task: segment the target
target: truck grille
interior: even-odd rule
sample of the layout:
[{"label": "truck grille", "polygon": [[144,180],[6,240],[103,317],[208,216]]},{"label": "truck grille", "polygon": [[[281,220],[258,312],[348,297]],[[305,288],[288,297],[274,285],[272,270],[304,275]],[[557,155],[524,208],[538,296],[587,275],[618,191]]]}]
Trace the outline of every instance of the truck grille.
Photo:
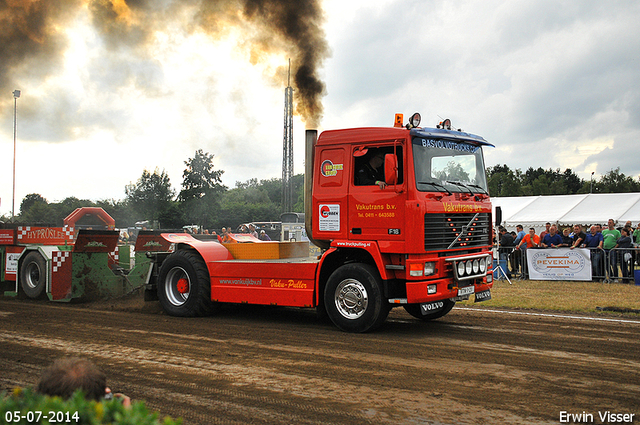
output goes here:
[{"label": "truck grille", "polygon": [[450,249],[476,247],[490,245],[491,225],[490,213],[437,214],[431,214],[429,213],[425,215],[425,250],[428,251]]}]

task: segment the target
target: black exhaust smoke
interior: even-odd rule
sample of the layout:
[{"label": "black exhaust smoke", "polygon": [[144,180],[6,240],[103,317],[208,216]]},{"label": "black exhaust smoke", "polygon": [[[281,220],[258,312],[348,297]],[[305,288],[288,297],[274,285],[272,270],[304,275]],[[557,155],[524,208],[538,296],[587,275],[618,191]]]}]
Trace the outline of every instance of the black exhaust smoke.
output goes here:
[{"label": "black exhaust smoke", "polygon": [[[317,73],[329,51],[322,25],[324,18],[320,0],[175,0],[171,1],[145,0],[58,0],[54,1],[14,0],[0,2],[0,93],[9,92],[17,87],[18,77],[27,73],[29,77],[44,78],[60,67],[68,41],[64,29],[86,7],[91,19],[91,24],[101,36],[107,49],[113,51],[130,52],[132,61],[155,60],[147,49],[156,31],[164,31],[172,25],[178,24],[189,32],[203,31],[214,39],[223,38],[231,28],[240,28],[246,36],[243,47],[251,49],[251,61],[258,63],[264,53],[281,53],[284,58],[291,58],[296,114],[300,115],[308,128],[317,128],[323,113],[321,100],[326,88]],[[286,85],[288,63],[285,59],[282,67],[271,78],[278,84]],[[10,107],[10,96],[0,97],[0,108]]]}]

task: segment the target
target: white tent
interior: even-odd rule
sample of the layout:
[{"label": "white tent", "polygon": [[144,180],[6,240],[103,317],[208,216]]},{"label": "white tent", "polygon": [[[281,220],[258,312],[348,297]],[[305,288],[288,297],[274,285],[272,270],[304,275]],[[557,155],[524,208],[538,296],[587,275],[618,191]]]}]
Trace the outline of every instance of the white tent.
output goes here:
[{"label": "white tent", "polygon": [[605,225],[610,217],[616,221],[616,226],[623,226],[629,219],[635,227],[640,221],[640,193],[616,193],[612,194],[588,194],[512,197],[492,197],[493,206],[500,206],[502,210],[502,224],[510,230],[514,230],[516,225],[521,224],[526,229],[533,227],[537,230],[542,229],[547,222],[564,226],[576,224],[589,225],[598,223]]}]

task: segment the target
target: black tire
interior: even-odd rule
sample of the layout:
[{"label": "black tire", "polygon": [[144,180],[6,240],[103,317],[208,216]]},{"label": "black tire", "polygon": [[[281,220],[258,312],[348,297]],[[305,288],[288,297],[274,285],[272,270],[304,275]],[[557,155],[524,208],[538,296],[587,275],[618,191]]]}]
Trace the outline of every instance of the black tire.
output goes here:
[{"label": "black tire", "polygon": [[384,323],[390,310],[389,303],[383,298],[382,281],[376,269],[370,265],[359,263],[342,265],[332,273],[327,282],[324,293],[324,303],[327,314],[336,327],[347,332],[366,332],[374,330]]},{"label": "black tire", "polygon": [[163,262],[160,269],[157,282],[157,288],[158,298],[162,307],[166,313],[173,316],[188,317],[205,316],[214,312],[216,304],[211,301],[211,286],[209,273],[205,263],[196,252],[185,250],[179,250],[168,256]]},{"label": "black tire", "polygon": [[429,321],[440,318],[444,316],[450,312],[455,305],[455,301],[447,300],[441,300],[444,304],[443,308],[432,313],[422,314],[422,312],[420,304],[410,304],[402,306],[408,313],[414,317],[424,321]]},{"label": "black tire", "polygon": [[46,261],[39,252],[33,251],[26,255],[20,266],[20,285],[27,297],[34,299],[44,298],[46,293],[47,279]]}]

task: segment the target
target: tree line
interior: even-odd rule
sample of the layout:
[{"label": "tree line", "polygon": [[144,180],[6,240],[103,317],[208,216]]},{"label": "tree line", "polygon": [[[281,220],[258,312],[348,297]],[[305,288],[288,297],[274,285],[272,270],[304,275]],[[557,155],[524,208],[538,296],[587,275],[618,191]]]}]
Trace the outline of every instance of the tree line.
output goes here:
[{"label": "tree line", "polygon": [[487,168],[488,187],[490,195],[496,197],[509,197],[547,195],[560,195],[594,193],[621,193],[640,192],[640,177],[635,179],[622,173],[619,167],[611,170],[596,180],[592,178],[586,180],[579,177],[570,169],[561,170],[557,169],[529,168],[524,172],[519,169],[512,170],[505,164]]},{"label": "tree line", "polygon": [[[125,187],[125,198],[94,201],[69,197],[60,202],[50,203],[42,195],[34,193],[27,195],[20,204],[20,212],[15,221],[23,223],[53,226],[61,226],[65,217],[78,207],[89,206],[101,207],[115,219],[118,227],[132,227],[138,222],[147,221],[152,228],[178,229],[185,225],[198,225],[208,229],[218,230],[223,227],[237,228],[240,224],[258,221],[278,221],[282,210],[282,180],[278,178],[260,180],[253,178],[243,182],[236,182],[235,187],[230,189],[222,184],[221,177],[224,171],[215,169],[213,163],[214,155],[199,150],[185,162],[180,192],[175,191],[165,170],[144,171],[139,179]],[[547,169],[530,167],[525,171],[518,169],[513,170],[503,164],[487,168],[488,187],[491,196],[503,197],[541,195],[560,195],[586,193],[617,193],[640,192],[640,177],[635,179],[622,173],[619,167],[611,170],[596,180],[579,178],[571,169]],[[304,198],[303,194],[304,176],[299,174],[292,177],[296,212],[304,212]],[[10,222],[10,217],[0,217],[3,222]]]},{"label": "tree line", "polygon": [[[253,178],[243,182],[236,182],[236,187],[231,189],[222,184],[221,177],[224,171],[215,169],[213,163],[214,155],[198,150],[193,157],[185,161],[180,192],[174,190],[169,177],[165,171],[157,168],[153,171],[144,170],[138,180],[125,186],[125,198],[121,200],[113,199],[94,201],[69,197],[60,202],[50,203],[40,194],[29,194],[21,201],[19,214],[14,221],[45,226],[61,226],[65,217],[78,207],[94,206],[102,208],[115,219],[117,227],[124,228],[131,227],[140,222],[149,221],[148,228],[179,229],[186,225],[197,225],[207,229],[219,230],[222,226],[236,228],[241,224],[256,221],[279,221],[282,210],[282,187],[280,178],[260,180]],[[294,207],[295,213],[304,211],[303,187],[304,177],[300,174],[292,177],[294,199],[298,200]],[[11,217],[1,217],[2,221],[9,222]]]}]

